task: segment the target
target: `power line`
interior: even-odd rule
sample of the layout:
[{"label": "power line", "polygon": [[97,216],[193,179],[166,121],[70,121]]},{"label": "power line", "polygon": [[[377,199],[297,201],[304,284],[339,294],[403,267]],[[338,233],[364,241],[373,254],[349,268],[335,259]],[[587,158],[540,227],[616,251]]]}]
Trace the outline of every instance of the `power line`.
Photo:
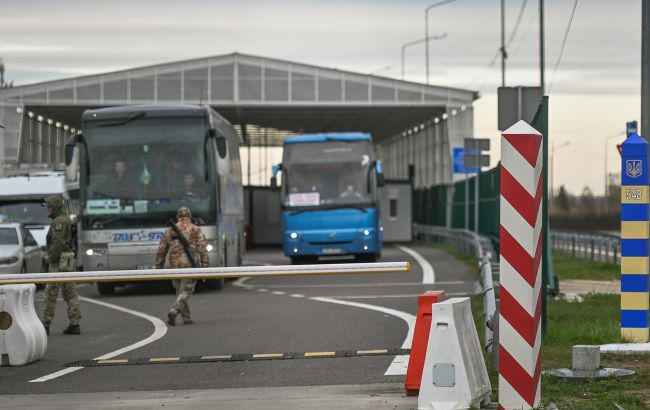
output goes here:
[{"label": "power line", "polygon": [[556,72],[558,68],[562,58],[563,52],[571,27],[572,23],[579,0],[575,0],[573,7],[567,27],[564,36],[561,46],[559,55],[555,65],[552,77],[548,88],[548,92],[549,96],[552,87]]},{"label": "power line", "polygon": [[530,31],[537,16],[533,13],[527,24],[527,26],[526,30],[521,38],[521,40],[515,49],[511,54],[513,57],[517,55],[518,55],[519,51],[524,44],[525,44],[525,40],[530,32]]},{"label": "power line", "polygon": [[[482,83],[478,90],[480,93],[485,85],[489,77],[489,72],[494,66],[502,50],[498,49],[495,54],[486,67],[481,73],[470,82],[465,88],[469,88],[474,84],[481,79],[483,79]],[[512,31],[506,44],[506,47],[508,47],[516,37],[526,6],[528,0],[522,0],[522,2],[518,16]]]},{"label": "power line", "polygon": [[516,22],[510,37],[506,44],[506,47],[510,46],[510,45],[515,38],[517,34],[527,3],[527,0],[523,0],[520,9]]}]

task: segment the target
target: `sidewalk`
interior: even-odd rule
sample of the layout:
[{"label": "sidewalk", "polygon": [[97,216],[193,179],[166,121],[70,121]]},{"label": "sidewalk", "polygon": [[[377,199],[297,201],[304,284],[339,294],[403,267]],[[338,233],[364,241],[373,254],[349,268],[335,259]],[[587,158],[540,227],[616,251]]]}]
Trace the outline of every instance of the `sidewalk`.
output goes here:
[{"label": "sidewalk", "polygon": [[11,395],[2,397],[2,409],[86,409],[91,402],[94,409],[122,409],[181,408],[204,409],[245,410],[325,410],[340,409],[353,410],[380,409],[403,410],[417,409],[417,397],[404,397],[404,383],[391,383],[387,384],[276,387],[200,390],[190,390],[127,392],[72,393],[38,395]]}]

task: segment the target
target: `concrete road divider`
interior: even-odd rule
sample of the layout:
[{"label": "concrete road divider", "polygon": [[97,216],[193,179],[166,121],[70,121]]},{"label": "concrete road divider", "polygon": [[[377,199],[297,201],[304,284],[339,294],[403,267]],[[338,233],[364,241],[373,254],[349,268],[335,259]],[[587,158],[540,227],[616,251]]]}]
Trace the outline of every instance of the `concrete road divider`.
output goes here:
[{"label": "concrete road divider", "polygon": [[415,328],[411,348],[405,382],[405,390],[407,396],[417,396],[419,391],[430,332],[432,311],[432,305],[445,299],[444,291],[440,290],[438,291],[429,291],[418,296],[418,307]]},{"label": "concrete road divider", "polygon": [[14,285],[0,286],[0,351],[1,365],[19,366],[27,364],[42,358],[46,351],[47,345],[47,338],[45,330],[34,309],[34,302],[35,284],[27,285]]},{"label": "concrete road divider", "polygon": [[491,387],[471,311],[470,298],[453,298],[432,305],[432,314],[429,338],[418,402],[418,410],[436,410],[467,409],[482,402],[488,403],[490,399]]}]

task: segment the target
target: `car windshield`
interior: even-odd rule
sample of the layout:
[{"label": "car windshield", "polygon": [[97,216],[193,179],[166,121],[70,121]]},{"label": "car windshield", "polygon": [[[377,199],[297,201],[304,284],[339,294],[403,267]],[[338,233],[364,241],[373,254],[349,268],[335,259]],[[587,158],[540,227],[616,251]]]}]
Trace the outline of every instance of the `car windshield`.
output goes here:
[{"label": "car windshield", "polygon": [[88,154],[87,164],[82,167],[82,174],[85,170],[83,224],[95,228],[109,228],[137,226],[163,226],[180,206],[190,207],[194,217],[207,223],[214,222],[216,215],[216,184],[211,174],[213,158],[205,142],[207,126],[203,118],[158,118],[150,119],[143,118],[123,123],[91,125],[84,130]]},{"label": "car windshield", "polygon": [[298,207],[362,205],[373,201],[374,189],[372,182],[375,175],[370,172],[374,159],[370,142],[366,141],[328,141],[320,143],[294,143],[285,145],[284,171],[286,180],[283,205],[294,208]]},{"label": "car windshield", "polygon": [[0,245],[18,245],[19,243],[17,232],[16,228],[0,228]]},{"label": "car windshield", "polygon": [[15,202],[0,202],[0,222],[17,222],[29,225],[48,225],[50,222],[48,215],[47,208],[41,205],[42,200],[37,201]]}]

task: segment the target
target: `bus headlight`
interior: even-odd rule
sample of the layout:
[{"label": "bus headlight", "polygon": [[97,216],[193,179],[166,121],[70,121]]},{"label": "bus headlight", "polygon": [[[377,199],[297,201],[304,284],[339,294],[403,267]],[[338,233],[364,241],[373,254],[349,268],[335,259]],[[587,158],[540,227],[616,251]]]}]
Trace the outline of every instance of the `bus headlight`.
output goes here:
[{"label": "bus headlight", "polygon": [[298,234],[296,232],[292,232],[290,235],[290,236],[292,239],[296,239],[298,238]]},{"label": "bus headlight", "polygon": [[366,229],[366,230],[363,231],[363,232],[365,236],[369,236],[370,235],[370,231]]},{"label": "bus headlight", "polygon": [[106,248],[98,247],[91,247],[93,248],[88,248],[84,253],[88,256],[102,256],[106,255]]}]

